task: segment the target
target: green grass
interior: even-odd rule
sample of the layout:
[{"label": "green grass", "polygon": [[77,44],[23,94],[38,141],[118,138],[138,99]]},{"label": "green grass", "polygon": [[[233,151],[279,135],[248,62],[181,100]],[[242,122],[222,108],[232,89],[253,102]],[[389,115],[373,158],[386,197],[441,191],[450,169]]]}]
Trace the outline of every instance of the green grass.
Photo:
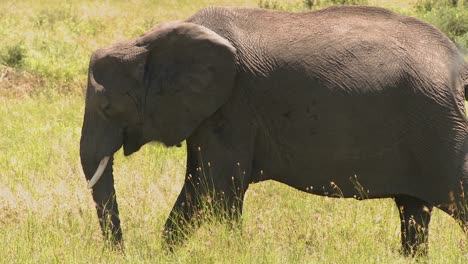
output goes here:
[{"label": "green grass", "polygon": [[[139,4],[135,9],[125,1],[25,1],[0,1],[0,63],[5,66],[0,66],[0,263],[282,263],[407,263],[416,261],[403,258],[398,253],[400,232],[397,208],[391,200],[358,201],[326,198],[303,193],[275,182],[266,182],[252,185],[247,193],[243,223],[240,230],[231,230],[225,225],[215,222],[206,224],[172,255],[161,250],[161,230],[182,185],[185,166],[185,152],[183,148],[168,149],[156,144],[147,145],[129,158],[124,158],[120,152],[116,154],[115,171],[117,193],[120,205],[126,250],[125,256],[108,248],[102,240],[92,200],[82,173],[79,158],[79,141],[84,104],[82,95],[89,56],[95,48],[139,34],[161,21],[183,19],[202,7],[210,4],[257,5],[257,1],[168,1],[132,1]],[[451,218],[436,209],[431,226],[429,257],[419,261],[433,263],[465,263],[468,259],[468,239]]]}]

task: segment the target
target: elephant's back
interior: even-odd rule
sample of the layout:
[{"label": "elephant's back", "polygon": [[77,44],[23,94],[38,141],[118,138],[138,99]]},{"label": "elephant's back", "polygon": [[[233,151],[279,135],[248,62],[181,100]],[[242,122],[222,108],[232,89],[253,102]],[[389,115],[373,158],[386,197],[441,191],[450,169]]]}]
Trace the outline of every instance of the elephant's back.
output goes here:
[{"label": "elephant's back", "polygon": [[313,46],[309,46],[309,51],[318,50],[322,47],[321,43],[327,44],[331,41],[341,40],[344,46],[347,40],[357,37],[362,41],[370,40],[384,43],[395,42],[404,48],[410,48],[410,44],[427,45],[427,47],[444,48],[452,51],[457,50],[452,42],[441,32],[431,25],[415,18],[401,15],[380,7],[358,6],[334,6],[318,10],[306,12],[289,12],[257,8],[227,7],[210,7],[200,10],[187,20],[207,27],[240,46],[248,44],[248,40],[260,40],[255,44],[262,44],[262,40],[270,40],[267,44],[275,46],[272,41],[279,45],[301,41]]},{"label": "elephant's back", "polygon": [[[347,74],[354,79],[343,83],[362,83],[359,77],[381,81],[379,78],[417,78],[424,76],[440,77],[439,71],[447,69],[448,63],[460,57],[455,45],[442,33],[431,25],[411,17],[402,16],[382,8],[351,6],[336,6],[310,12],[295,13],[254,8],[212,7],[200,11],[187,20],[207,27],[229,40],[237,50],[240,68],[258,75],[267,76],[279,68],[290,67],[294,70],[303,72],[307,71],[312,76],[319,79],[344,80]],[[348,86],[340,88],[347,90],[356,89]],[[332,74],[328,71],[331,67],[337,70]],[[361,76],[366,73],[373,77]],[[371,82],[372,87],[380,87]],[[351,74],[357,72],[362,74]]]}]

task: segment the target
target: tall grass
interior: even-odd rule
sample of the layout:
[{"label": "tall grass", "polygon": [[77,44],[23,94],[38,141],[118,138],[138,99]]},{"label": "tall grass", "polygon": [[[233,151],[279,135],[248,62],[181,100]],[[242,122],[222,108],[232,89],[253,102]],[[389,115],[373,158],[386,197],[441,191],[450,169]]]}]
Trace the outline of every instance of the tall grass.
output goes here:
[{"label": "tall grass", "polygon": [[[411,263],[417,260],[403,258],[399,253],[400,230],[397,209],[392,200],[359,201],[319,197],[303,193],[275,182],[265,182],[252,185],[246,195],[245,210],[241,230],[236,230],[214,220],[203,226],[187,242],[171,255],[161,249],[161,230],[182,185],[185,168],[185,151],[182,147],[168,149],[156,144],[147,145],[127,159],[117,152],[114,167],[117,193],[124,232],[125,254],[111,250],[102,240],[91,196],[86,187],[79,160],[79,141],[84,104],[82,96],[88,61],[92,50],[119,40],[138,35],[161,21],[180,19],[190,16],[198,9],[210,4],[256,6],[258,1],[159,0],[121,1],[35,1],[31,0],[17,1],[0,1],[0,64],[0,127],[0,263],[282,263]],[[468,258],[468,239],[452,219],[436,209],[431,226],[429,257],[417,261],[433,263],[465,263]]]}]

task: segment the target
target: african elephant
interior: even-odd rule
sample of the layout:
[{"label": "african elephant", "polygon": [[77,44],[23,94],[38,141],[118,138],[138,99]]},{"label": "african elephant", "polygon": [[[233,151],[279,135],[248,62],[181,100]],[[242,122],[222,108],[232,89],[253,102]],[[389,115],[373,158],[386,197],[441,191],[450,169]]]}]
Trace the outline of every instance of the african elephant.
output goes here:
[{"label": "african elephant", "polygon": [[169,244],[180,239],[184,228],[195,220],[203,196],[212,195],[213,201],[221,203],[218,213],[225,213],[234,220],[241,215],[244,195],[250,183],[272,179],[312,194],[362,199],[393,198],[400,210],[402,247],[405,254],[425,253],[431,212],[434,206],[453,216],[467,230],[468,142],[462,82],[463,58],[449,39],[433,27],[414,18],[398,15],[381,8],[341,6],[305,13],[292,13],[259,9],[212,7],[201,10],[186,20],[163,23],[139,37],[94,51],[90,61],[86,102],[80,147],[81,163],[95,202],[104,235],[117,243],[123,240],[112,170],[113,154],[123,146],[124,156],[131,155],[147,142],[156,141],[173,147],[186,139],[187,159],[185,182],[166,223],[163,235]]}]

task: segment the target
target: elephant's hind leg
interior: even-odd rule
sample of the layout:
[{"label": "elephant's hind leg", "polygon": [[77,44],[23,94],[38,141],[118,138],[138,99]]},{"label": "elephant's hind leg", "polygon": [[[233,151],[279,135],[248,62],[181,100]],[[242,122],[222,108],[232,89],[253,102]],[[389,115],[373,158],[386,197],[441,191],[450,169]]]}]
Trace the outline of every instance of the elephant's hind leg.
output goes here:
[{"label": "elephant's hind leg", "polygon": [[440,208],[443,210],[448,214],[454,218],[460,226],[466,235],[468,235],[468,192],[467,190],[468,184],[468,180],[467,178],[466,183],[462,183],[461,194],[454,198],[453,201],[452,205],[445,208]]},{"label": "elephant's hind leg", "polygon": [[398,207],[401,221],[401,239],[403,252],[404,254],[413,256],[418,255],[427,255],[428,229],[433,206],[415,197],[404,195],[399,195],[395,197],[395,201]]}]

